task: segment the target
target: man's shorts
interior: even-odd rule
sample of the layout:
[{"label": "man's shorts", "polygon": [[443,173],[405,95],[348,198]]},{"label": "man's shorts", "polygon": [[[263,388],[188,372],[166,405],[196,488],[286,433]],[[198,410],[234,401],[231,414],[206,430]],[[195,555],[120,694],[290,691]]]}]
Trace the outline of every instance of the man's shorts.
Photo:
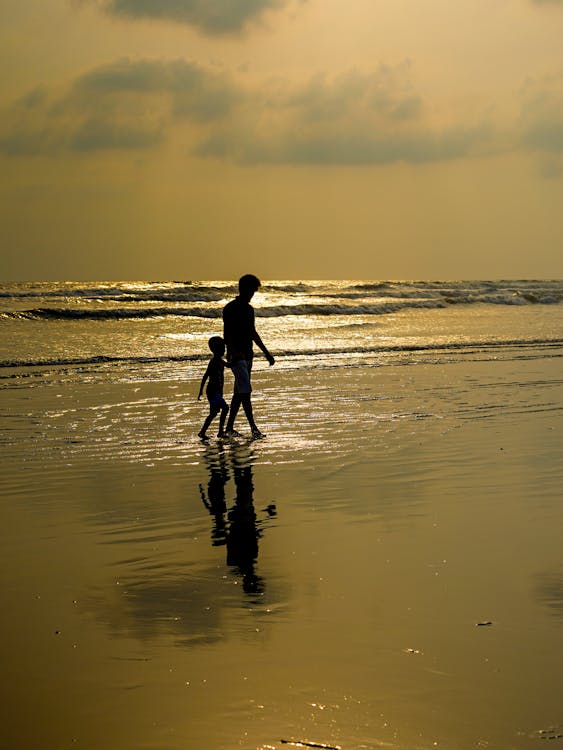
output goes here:
[{"label": "man's shorts", "polygon": [[221,394],[208,394],[207,396],[209,403],[211,412],[218,413],[221,409],[228,408],[228,406],[225,400]]},{"label": "man's shorts", "polygon": [[232,371],[235,379],[234,388],[234,392],[241,395],[250,394],[252,390],[250,379],[251,364],[246,360],[241,359],[232,364]]}]

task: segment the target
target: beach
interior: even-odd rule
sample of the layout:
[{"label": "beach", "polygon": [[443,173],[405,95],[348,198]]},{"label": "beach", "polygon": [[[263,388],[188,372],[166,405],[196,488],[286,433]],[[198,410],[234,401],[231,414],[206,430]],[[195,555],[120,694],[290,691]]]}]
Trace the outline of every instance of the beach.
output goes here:
[{"label": "beach", "polygon": [[[559,361],[547,363],[479,363],[418,367],[416,383],[401,365],[369,372],[354,368],[322,371],[314,375],[266,372],[257,379],[256,410],[272,432],[264,442],[202,445],[176,427],[183,418],[186,432],[200,410],[193,402],[194,385],[147,384],[104,393],[105,413],[93,424],[88,411],[96,407],[96,387],[69,391],[60,383],[46,405],[42,394],[14,393],[12,430],[31,442],[4,464],[3,479],[2,572],[5,607],[2,644],[12,644],[3,657],[8,693],[2,702],[6,747],[90,747],[276,747],[280,738],[304,739],[349,747],[478,747],[528,747],[559,720],[563,625],[560,480],[561,387]],[[234,472],[251,471],[253,518],[244,518],[242,536],[256,539],[250,575],[229,562],[220,527],[238,497]],[[224,512],[204,506],[215,477],[224,480]],[[58,413],[54,436],[40,418],[44,408]],[[475,398],[482,404],[481,419],[465,416]]]},{"label": "beach", "polygon": [[[562,314],[559,306],[512,308],[487,343],[474,341],[476,330],[500,315],[496,307],[478,306],[474,332],[459,307],[398,314],[386,350],[364,349],[282,353],[273,369],[257,359],[254,377],[254,409],[266,439],[200,442],[196,436],[207,407],[196,400],[204,359],[111,361],[70,353],[64,361],[22,364],[6,358],[2,384],[1,532],[0,569],[4,599],[1,638],[3,673],[2,748],[193,748],[271,750],[299,741],[351,750],[382,748],[529,750],[548,740],[562,742],[561,677],[563,670],[563,565],[561,485],[562,348],[556,337]],[[430,342],[419,335],[422,317],[443,337]],[[276,332],[259,320],[264,339]],[[241,415],[236,426],[248,436]],[[460,331],[470,331],[458,347]]]}]

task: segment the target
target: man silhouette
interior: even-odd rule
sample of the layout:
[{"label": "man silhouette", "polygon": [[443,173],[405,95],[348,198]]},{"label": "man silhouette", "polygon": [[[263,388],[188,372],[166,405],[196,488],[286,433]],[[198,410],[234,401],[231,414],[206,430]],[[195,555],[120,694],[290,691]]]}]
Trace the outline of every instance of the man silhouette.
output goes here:
[{"label": "man silhouette", "polygon": [[250,303],[253,296],[261,285],[260,280],[252,274],[248,274],[241,277],[239,281],[239,295],[223,308],[224,336],[227,352],[227,358],[232,367],[235,383],[226,429],[227,435],[234,436],[238,435],[234,429],[234,423],[240,407],[242,405],[254,438],[264,437],[254,422],[251,398],[252,387],[250,382],[253,359],[253,342],[260,348],[270,365],[274,364],[275,360],[263,343],[255,328],[255,319],[254,310]]}]

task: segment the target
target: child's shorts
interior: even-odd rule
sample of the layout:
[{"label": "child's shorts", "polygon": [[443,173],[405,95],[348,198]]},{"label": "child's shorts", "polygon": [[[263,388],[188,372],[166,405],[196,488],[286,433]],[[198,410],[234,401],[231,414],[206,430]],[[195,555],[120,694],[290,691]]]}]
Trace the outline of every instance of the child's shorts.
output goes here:
[{"label": "child's shorts", "polygon": [[223,409],[228,409],[228,406],[225,400],[221,394],[208,394],[208,399],[211,411],[216,413]]},{"label": "child's shorts", "polygon": [[250,379],[250,369],[247,360],[241,359],[232,364],[232,371],[235,379],[234,388],[234,392],[242,395],[251,393],[252,389]]}]

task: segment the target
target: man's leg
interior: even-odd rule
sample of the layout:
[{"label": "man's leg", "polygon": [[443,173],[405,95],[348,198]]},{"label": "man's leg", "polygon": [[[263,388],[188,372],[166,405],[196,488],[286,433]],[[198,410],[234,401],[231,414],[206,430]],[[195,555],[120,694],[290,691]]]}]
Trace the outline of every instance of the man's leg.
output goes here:
[{"label": "man's leg", "polygon": [[242,402],[243,408],[253,435],[253,437],[265,437],[257,427],[253,416],[253,408],[251,400],[251,393],[252,389],[251,384],[251,374],[253,362],[253,358],[247,359],[248,384],[249,392],[242,396]]},{"label": "man's leg", "polygon": [[241,395],[235,392],[233,395],[226,427],[226,431],[229,432],[234,429],[234,423],[240,407],[241,403]]},{"label": "man's leg", "polygon": [[258,431],[253,416],[253,409],[251,401],[251,393],[241,395],[243,409],[247,418],[250,427],[253,432]]},{"label": "man's leg", "polygon": [[226,428],[227,433],[234,430],[234,423],[241,404],[247,395],[249,395],[251,390],[250,383],[248,362],[242,359],[235,362],[232,367],[233,376],[235,381],[234,386],[234,393],[231,403],[229,415]]}]

